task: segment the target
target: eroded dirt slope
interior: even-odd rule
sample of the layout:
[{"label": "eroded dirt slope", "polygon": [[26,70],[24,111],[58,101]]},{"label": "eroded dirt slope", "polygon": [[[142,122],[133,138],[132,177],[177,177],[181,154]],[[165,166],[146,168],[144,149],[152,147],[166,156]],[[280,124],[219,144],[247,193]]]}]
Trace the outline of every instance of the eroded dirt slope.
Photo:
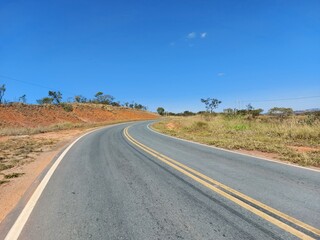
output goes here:
[{"label": "eroded dirt slope", "polygon": [[7,127],[35,127],[48,126],[61,123],[96,123],[114,121],[128,120],[151,119],[157,118],[157,115],[149,112],[130,109],[129,108],[115,107],[98,104],[68,104],[66,107],[53,105],[31,105],[18,104],[14,105],[0,105],[0,128]]}]

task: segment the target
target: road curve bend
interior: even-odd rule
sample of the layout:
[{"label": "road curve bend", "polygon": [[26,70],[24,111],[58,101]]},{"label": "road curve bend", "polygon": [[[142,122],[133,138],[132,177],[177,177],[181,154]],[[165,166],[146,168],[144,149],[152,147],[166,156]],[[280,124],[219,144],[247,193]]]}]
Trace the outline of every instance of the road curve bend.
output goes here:
[{"label": "road curve bend", "polygon": [[204,146],[158,134],[148,128],[149,121],[144,122],[123,124],[105,128],[92,132],[81,138],[64,154],[24,222],[18,229],[15,223],[5,239],[157,239],[320,239],[320,172],[278,163]]}]

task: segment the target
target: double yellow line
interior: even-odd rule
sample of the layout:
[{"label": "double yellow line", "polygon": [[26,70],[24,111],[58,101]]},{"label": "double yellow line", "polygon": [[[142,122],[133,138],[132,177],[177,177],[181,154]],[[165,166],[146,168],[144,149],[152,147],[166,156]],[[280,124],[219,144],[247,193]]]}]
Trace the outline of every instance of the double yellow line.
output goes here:
[{"label": "double yellow line", "polygon": [[[148,147],[134,139],[128,132],[129,127],[124,129],[124,136],[134,145],[138,147],[149,154],[178,171],[191,178],[204,186],[253,213],[275,225],[280,228],[294,235],[299,238],[304,239],[315,239],[303,232],[285,223],[288,222],[301,228],[308,232],[312,233],[317,236],[320,236],[320,230],[283,213],[260,202],[223,184],[185,165],[162,154]],[[286,222],[279,220],[279,219],[283,219]]]}]

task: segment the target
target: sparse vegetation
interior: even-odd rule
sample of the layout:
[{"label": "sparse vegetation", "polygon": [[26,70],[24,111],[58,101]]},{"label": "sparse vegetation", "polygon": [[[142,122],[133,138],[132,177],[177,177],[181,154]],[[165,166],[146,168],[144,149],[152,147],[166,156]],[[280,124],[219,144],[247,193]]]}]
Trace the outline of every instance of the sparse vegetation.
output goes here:
[{"label": "sparse vegetation", "polygon": [[58,104],[60,104],[62,99],[62,93],[59,91],[49,91],[48,94],[52,99],[53,101],[53,103]]},{"label": "sparse vegetation", "polygon": [[7,180],[0,180],[0,185],[10,182]]},{"label": "sparse vegetation", "polygon": [[115,98],[113,96],[106,94],[105,94],[102,92],[97,92],[95,95],[95,97],[94,102],[97,103],[103,104],[112,105],[113,101]]},{"label": "sparse vegetation", "polygon": [[60,106],[67,112],[72,112],[73,111],[73,107],[72,104],[66,103],[60,103]]},{"label": "sparse vegetation", "polygon": [[4,103],[3,102],[3,97],[6,90],[6,88],[4,84],[3,83],[0,87],[0,104]]},{"label": "sparse vegetation", "polygon": [[217,108],[222,102],[220,100],[213,98],[208,98],[206,99],[201,99],[201,102],[205,104],[205,109],[206,107],[207,112],[213,113],[213,110]]},{"label": "sparse vegetation", "polygon": [[10,179],[19,177],[25,174],[23,173],[10,173],[12,174],[7,174],[3,177],[6,179]]},{"label": "sparse vegetation", "polygon": [[37,102],[37,103],[41,105],[46,104],[52,104],[53,103],[53,99],[49,97],[43,97],[42,99],[38,99]]},{"label": "sparse vegetation", "polygon": [[74,98],[74,102],[79,103],[86,103],[87,102],[87,98],[81,95],[76,95]]},{"label": "sparse vegetation", "polygon": [[19,97],[19,101],[20,103],[24,103],[24,105],[27,101],[26,96],[26,94],[23,94],[23,95]]},{"label": "sparse vegetation", "polygon": [[21,137],[14,137],[9,139],[5,141],[0,141],[0,173],[3,177],[3,179],[0,179],[4,183],[9,179],[18,177],[24,174],[22,173],[11,173],[5,174],[6,171],[22,165],[28,162],[33,161],[38,154],[44,151],[50,149],[54,145],[56,141],[51,139],[39,138],[33,138],[29,136],[23,136]]},{"label": "sparse vegetation", "polygon": [[287,117],[293,115],[293,111],[292,108],[276,107],[272,108],[268,111],[269,116],[270,115],[277,116],[282,118]]},{"label": "sparse vegetation", "polygon": [[164,115],[165,111],[166,110],[162,107],[158,107],[157,110],[158,114],[162,116]]},{"label": "sparse vegetation", "polygon": [[254,118],[248,118],[247,115],[233,115],[233,117],[223,114],[208,117],[202,114],[191,117],[173,117],[158,123],[154,124],[154,128],[159,131],[167,134],[228,149],[256,151],[268,153],[277,158],[302,165],[316,166],[320,168],[320,119],[316,115],[304,116],[293,116],[285,118],[280,118],[266,115]]}]

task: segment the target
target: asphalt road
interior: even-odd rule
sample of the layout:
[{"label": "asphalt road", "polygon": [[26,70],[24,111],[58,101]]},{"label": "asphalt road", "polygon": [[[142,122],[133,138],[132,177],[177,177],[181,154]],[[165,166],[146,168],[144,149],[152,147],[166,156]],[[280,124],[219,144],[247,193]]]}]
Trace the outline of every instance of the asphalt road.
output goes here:
[{"label": "asphalt road", "polygon": [[178,140],[158,134],[148,129],[148,121],[115,126],[95,131],[82,138],[69,150],[60,163],[46,186],[26,222],[18,239],[140,239],[280,239],[319,238],[320,218],[320,172],[267,161]]}]

